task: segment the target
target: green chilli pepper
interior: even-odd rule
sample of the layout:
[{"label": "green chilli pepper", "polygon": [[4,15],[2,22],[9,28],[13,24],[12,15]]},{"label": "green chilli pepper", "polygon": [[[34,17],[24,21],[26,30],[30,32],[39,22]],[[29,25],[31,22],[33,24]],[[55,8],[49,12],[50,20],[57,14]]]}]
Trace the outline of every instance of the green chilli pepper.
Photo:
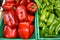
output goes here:
[{"label": "green chilli pepper", "polygon": [[44,26],[42,29],[41,33],[42,35],[45,34],[47,27],[48,26]]},{"label": "green chilli pepper", "polygon": [[52,21],[53,22],[55,15],[54,14],[50,14],[49,18],[47,22],[47,26],[51,25]]},{"label": "green chilli pepper", "polygon": [[46,17],[47,19],[49,17],[50,13],[51,12],[47,12]]},{"label": "green chilli pepper", "polygon": [[41,21],[44,21],[46,16],[46,7],[42,12],[40,18]]},{"label": "green chilli pepper", "polygon": [[55,32],[56,36],[60,30],[60,23],[56,26]]},{"label": "green chilli pepper", "polygon": [[41,21],[39,24],[39,27],[44,27],[45,23]]},{"label": "green chilli pepper", "polygon": [[50,30],[46,27],[48,26],[44,26],[40,32],[41,37],[42,36],[47,36],[49,34],[45,34],[49,32],[46,30]]},{"label": "green chilli pepper", "polygon": [[60,8],[55,10],[56,12],[56,14],[59,18],[60,16]]},{"label": "green chilli pepper", "polygon": [[55,29],[58,24],[58,22],[59,21],[55,20],[54,21],[49,28],[49,34],[52,35]]}]

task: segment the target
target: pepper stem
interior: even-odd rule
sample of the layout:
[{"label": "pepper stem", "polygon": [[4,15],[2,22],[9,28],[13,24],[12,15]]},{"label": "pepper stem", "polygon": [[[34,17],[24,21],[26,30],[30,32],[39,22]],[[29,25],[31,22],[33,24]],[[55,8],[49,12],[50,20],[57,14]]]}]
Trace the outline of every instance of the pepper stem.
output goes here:
[{"label": "pepper stem", "polygon": [[31,6],[32,9],[34,9],[34,6]]}]

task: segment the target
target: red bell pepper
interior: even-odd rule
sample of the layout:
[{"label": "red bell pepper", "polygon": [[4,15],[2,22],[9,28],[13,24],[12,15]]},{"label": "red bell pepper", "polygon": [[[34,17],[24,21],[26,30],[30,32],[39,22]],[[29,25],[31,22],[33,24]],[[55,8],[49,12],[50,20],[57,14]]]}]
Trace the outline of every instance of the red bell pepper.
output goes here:
[{"label": "red bell pepper", "polygon": [[29,22],[20,22],[19,25],[18,30],[18,34],[20,38],[26,38],[26,39],[31,37],[33,33],[34,29],[34,26],[30,26]]},{"label": "red bell pepper", "polygon": [[14,0],[5,0],[5,2],[14,2]]},{"label": "red bell pepper", "polygon": [[17,36],[17,32],[16,28],[11,29],[9,26],[4,26],[3,36],[6,38],[16,38]]},{"label": "red bell pepper", "polygon": [[16,0],[16,6],[23,5],[25,6],[26,4],[26,0]]},{"label": "red bell pepper", "polygon": [[17,27],[18,25],[18,20],[16,14],[15,15],[15,21]]},{"label": "red bell pepper", "polygon": [[33,12],[34,14],[37,9],[37,7],[35,3],[32,2],[28,4],[27,7],[27,11],[28,11],[33,14]]},{"label": "red bell pepper", "polygon": [[20,0],[15,0],[16,7],[17,6],[21,5],[20,4]]},{"label": "red bell pepper", "polygon": [[27,17],[26,16],[26,9],[22,4],[20,7],[19,5],[16,9],[16,14],[17,16],[19,21],[26,21]]},{"label": "red bell pepper", "polygon": [[27,21],[31,24],[32,24],[34,20],[34,16],[29,14],[27,16]]},{"label": "red bell pepper", "polygon": [[14,10],[15,3],[9,2],[6,3],[2,5],[2,6],[4,10]]},{"label": "red bell pepper", "polygon": [[15,16],[15,12],[13,11],[5,11],[4,14],[4,24],[10,26],[8,27],[14,28],[16,26],[16,22],[15,18],[16,20]]}]

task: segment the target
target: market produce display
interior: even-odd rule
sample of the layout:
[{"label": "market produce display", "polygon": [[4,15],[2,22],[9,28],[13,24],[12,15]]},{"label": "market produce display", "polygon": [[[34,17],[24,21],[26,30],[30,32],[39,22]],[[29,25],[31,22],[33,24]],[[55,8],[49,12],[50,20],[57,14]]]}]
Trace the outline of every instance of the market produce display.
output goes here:
[{"label": "market produce display", "polygon": [[2,7],[4,10],[3,9],[4,15],[4,24],[3,37],[8,38],[18,38],[16,37],[26,39],[31,38],[34,32],[34,28],[35,30],[34,26],[34,22],[33,22],[35,17],[34,16],[37,9],[37,7],[35,3],[33,1],[29,0],[5,0],[5,2],[2,6]]},{"label": "market produce display", "polygon": [[58,36],[60,33],[60,0],[34,0],[36,3],[38,7],[38,13],[39,17],[38,15],[39,19],[39,33],[40,37],[53,37],[51,38],[55,37],[59,37]]}]

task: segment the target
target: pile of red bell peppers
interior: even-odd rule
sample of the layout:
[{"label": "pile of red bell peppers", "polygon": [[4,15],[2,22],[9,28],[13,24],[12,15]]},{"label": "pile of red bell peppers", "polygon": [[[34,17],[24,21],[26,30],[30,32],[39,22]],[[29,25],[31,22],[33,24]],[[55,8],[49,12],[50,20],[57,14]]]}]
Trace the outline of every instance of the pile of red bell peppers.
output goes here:
[{"label": "pile of red bell peppers", "polygon": [[24,38],[28,38],[32,37],[32,35],[34,31],[34,24],[33,23],[34,19],[34,15],[36,11],[37,7],[35,3],[30,0],[5,0],[5,4],[2,5],[2,6],[4,10],[4,27],[3,36],[6,38],[17,38],[15,37]]}]

